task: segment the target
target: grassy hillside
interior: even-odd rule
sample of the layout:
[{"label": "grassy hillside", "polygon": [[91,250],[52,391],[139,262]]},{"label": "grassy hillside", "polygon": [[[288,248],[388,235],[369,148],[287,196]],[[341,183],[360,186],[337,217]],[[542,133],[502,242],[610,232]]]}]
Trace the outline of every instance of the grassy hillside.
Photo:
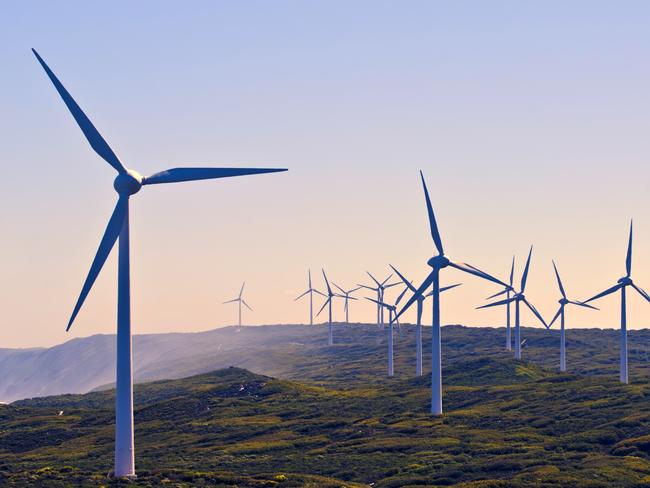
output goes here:
[{"label": "grassy hillside", "polygon": [[[412,378],[405,330],[399,344],[398,377],[384,378],[381,338],[373,355],[353,339],[356,329],[335,348],[313,348],[311,361],[303,354],[284,359],[294,380],[275,379],[234,367],[185,379],[141,384],[136,387],[136,437],[138,480],[131,486],[374,486],[378,487],[429,486],[489,487],[534,486],[650,486],[650,384],[643,375],[646,364],[642,355],[635,355],[634,385],[622,386],[615,379],[616,350],[604,351],[608,335],[598,336],[593,366],[573,338],[570,359],[591,375],[562,375],[542,366],[554,363],[543,335],[526,330],[529,341],[523,356],[540,362],[516,362],[498,349],[502,341],[498,331],[445,327],[444,398],[445,416],[433,419],[429,414],[429,377]],[[109,486],[105,474],[111,469],[113,442],[113,391],[20,401],[0,408],[0,486]]]}]

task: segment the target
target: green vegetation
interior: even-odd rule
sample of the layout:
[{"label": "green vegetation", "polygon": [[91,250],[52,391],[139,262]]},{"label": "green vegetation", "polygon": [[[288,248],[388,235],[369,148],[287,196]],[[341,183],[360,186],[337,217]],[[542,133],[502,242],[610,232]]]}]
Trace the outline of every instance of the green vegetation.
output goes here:
[{"label": "green vegetation", "polygon": [[[544,331],[525,330],[528,343],[523,356],[532,362],[516,362],[501,349],[502,330],[447,327],[444,331],[444,417],[435,419],[429,415],[430,377],[413,378],[412,329],[404,328],[398,341],[397,377],[385,379],[385,335],[369,326],[354,326],[338,333],[342,343],[333,347],[290,345],[303,353],[282,357],[283,380],[256,374],[240,368],[229,368],[188,378],[136,385],[136,462],[139,478],[128,486],[341,487],[345,486],[408,487],[441,486],[474,487],[585,486],[589,487],[650,486],[650,384],[643,374],[647,364],[637,351],[643,332],[635,333],[633,384],[625,387],[616,381],[616,349],[596,339],[609,336],[597,330],[592,344],[584,331],[580,341],[569,338],[569,367],[584,374],[556,374],[551,366],[556,360],[556,337]],[[80,395],[67,395],[27,400],[0,406],[0,487],[126,486],[128,482],[107,480],[113,453],[113,390]],[[281,356],[276,348],[268,354]]]}]

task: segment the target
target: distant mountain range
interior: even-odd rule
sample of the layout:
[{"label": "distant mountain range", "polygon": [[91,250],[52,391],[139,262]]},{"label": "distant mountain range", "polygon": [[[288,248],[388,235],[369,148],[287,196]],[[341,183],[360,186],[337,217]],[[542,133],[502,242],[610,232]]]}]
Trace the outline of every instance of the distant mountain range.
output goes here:
[{"label": "distant mountain range", "polygon": [[[337,386],[383,381],[386,361],[386,333],[375,325],[361,324],[336,324],[335,329],[335,347],[326,347],[326,326],[274,325],[236,328],[228,327],[197,333],[170,333],[133,336],[135,382],[186,377],[231,366],[237,366],[261,374],[328,385],[335,372]],[[8,403],[21,399],[69,393],[85,393],[95,389],[111,386],[115,375],[115,335],[96,335],[91,337],[75,339],[50,348],[0,349],[0,402]],[[613,329],[571,329],[567,331],[568,363],[569,371],[616,376],[618,360],[618,331]],[[446,325],[443,329],[443,361],[450,363],[476,355],[502,357],[504,330],[496,328],[472,328]],[[542,329],[525,328],[521,335],[526,341],[523,358],[552,370],[557,367],[559,345],[556,331],[548,332]],[[650,330],[630,331],[629,339],[631,378],[650,375]],[[396,372],[398,376],[411,374],[414,367],[413,326],[403,326],[396,344]],[[425,361],[429,350],[429,330],[425,328]]]}]

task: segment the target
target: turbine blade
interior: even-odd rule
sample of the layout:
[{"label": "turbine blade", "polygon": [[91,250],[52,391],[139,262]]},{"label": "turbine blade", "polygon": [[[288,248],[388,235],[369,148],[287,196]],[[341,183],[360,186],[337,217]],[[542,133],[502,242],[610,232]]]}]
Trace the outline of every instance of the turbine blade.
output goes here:
[{"label": "turbine blade", "polygon": [[297,301],[298,300],[309,293],[312,290],[308,290],[306,291],[294,299],[294,301]]},{"label": "turbine blade", "polygon": [[324,297],[328,296],[327,295],[323,293],[316,289],[314,289],[310,290]]},{"label": "turbine blade", "polygon": [[514,286],[513,285],[514,274],[515,262],[515,256],[513,255],[512,263],[511,268],[509,280],[510,287]]},{"label": "turbine blade", "polygon": [[245,284],[245,281],[242,285],[242,286],[239,293],[238,297],[241,298],[244,288]]},{"label": "turbine blade", "polygon": [[324,269],[322,269],[322,273],[325,280],[328,292],[328,295],[331,296],[333,295],[329,282],[325,273]]},{"label": "turbine blade", "polygon": [[475,308],[479,309],[486,308],[503,305],[510,303],[516,300],[514,297],[510,297],[512,298],[502,300],[481,306]]},{"label": "turbine blade", "polygon": [[192,167],[186,168],[174,168],[159,172],[145,178],[142,183],[144,185],[181,182],[230,177],[257,174],[269,173],[287,171],[287,169],[281,168],[214,168]]},{"label": "turbine blade", "polygon": [[632,254],[633,229],[633,222],[631,219],[630,223],[630,227],[628,245],[626,259],[626,269],[627,277],[631,276]]},{"label": "turbine blade", "polygon": [[505,294],[510,290],[507,288],[494,294],[486,298],[486,300],[491,300],[489,299],[495,298],[501,295]]},{"label": "turbine blade", "polygon": [[447,286],[440,288],[440,292],[443,292],[452,289],[461,285],[463,283],[458,283],[456,284],[455,284]]},{"label": "turbine blade", "polygon": [[560,315],[562,311],[563,307],[562,304],[558,309],[558,310],[549,324],[547,328],[550,329],[554,323]]},{"label": "turbine blade", "polygon": [[523,274],[522,273],[521,286],[521,293],[523,294],[525,288],[528,275],[533,246],[531,245],[526,263]]},{"label": "turbine blade", "polygon": [[233,299],[228,301],[223,302],[223,304],[226,304],[235,302],[239,302],[240,300],[239,298],[235,298],[237,299]]},{"label": "turbine blade", "polygon": [[359,284],[357,285],[361,288],[368,289],[373,291],[377,291],[379,289],[364,285]]},{"label": "turbine blade", "polygon": [[381,287],[382,285],[377,280],[370,272],[366,271],[367,273],[371,278],[377,285],[377,287]]},{"label": "turbine blade", "polygon": [[406,293],[406,292],[410,290],[410,289],[407,285],[402,292],[399,295],[395,303],[395,305],[399,304],[399,303],[403,297]]},{"label": "turbine blade", "polygon": [[242,303],[251,311],[253,311],[253,309],[247,304],[245,300],[242,299]]},{"label": "turbine blade", "polygon": [[598,308],[588,304],[578,301],[569,301],[569,303],[580,306],[596,310],[600,310]]},{"label": "turbine blade", "polygon": [[633,283],[632,282],[632,287],[644,298],[649,302],[650,302],[650,297],[647,292],[644,291],[644,290],[639,287],[638,287]]},{"label": "turbine blade", "polygon": [[420,171],[421,178],[423,186],[426,202],[431,232],[432,237],[439,254],[444,255],[443,247],[437,224],[425,180],[422,171]]},{"label": "turbine blade", "polygon": [[309,287],[307,288],[311,289],[312,287],[311,272],[309,268],[308,270],[308,279]]},{"label": "turbine blade", "polygon": [[363,287],[360,286],[358,286],[354,288],[353,289],[348,291],[348,295],[352,293],[357,291]]},{"label": "turbine blade", "polygon": [[329,296],[321,308],[316,315],[320,315],[320,314],[330,301],[331,299]]},{"label": "turbine blade", "polygon": [[120,234],[124,221],[128,211],[128,196],[124,196],[119,198],[112,215],[111,216],[83,286],[66,329],[69,330],[95,281]]},{"label": "turbine blade", "polygon": [[397,320],[416,300],[419,296],[423,296],[423,292],[433,283],[434,276],[434,272],[431,272],[410,298],[407,302],[402,308],[399,313],[396,314],[394,319]]},{"label": "turbine blade", "polygon": [[53,84],[87,139],[94,151],[120,173],[125,173],[126,169],[100,134],[73,98],[59,80],[40,56],[35,49],[31,49]]},{"label": "turbine blade", "polygon": [[398,271],[393,265],[389,265],[402,281],[411,291],[415,292],[416,288],[413,286],[411,282],[407,280],[407,278]]},{"label": "turbine blade", "polygon": [[585,301],[582,301],[583,304],[587,304],[588,302],[593,301],[610,294],[616,291],[622,287],[623,286],[619,283],[615,285]]},{"label": "turbine blade", "polygon": [[523,301],[527,306],[546,328],[548,328],[548,327],[545,321],[541,315],[534,306],[530,303],[524,297]]},{"label": "turbine blade", "polygon": [[399,282],[395,282],[397,283],[386,284],[388,285],[383,285],[384,289],[399,285],[402,283]]},{"label": "turbine blade", "polygon": [[392,272],[381,284],[382,286],[386,284],[393,275]]},{"label": "turbine blade", "polygon": [[565,297],[566,299],[566,294],[564,289],[555,263],[554,260],[552,262],[560,291],[564,299]]},{"label": "turbine blade", "polygon": [[380,301],[367,297],[365,297],[366,299],[375,303],[379,305],[384,307],[389,308],[389,305]]},{"label": "turbine blade", "polygon": [[505,287],[509,286],[500,280],[477,268],[466,263],[451,262],[450,260],[449,266],[453,267],[457,269],[473,275],[501,285]]},{"label": "turbine blade", "polygon": [[344,294],[346,293],[345,290],[344,290],[338,285],[334,282],[331,283],[337,288]]}]

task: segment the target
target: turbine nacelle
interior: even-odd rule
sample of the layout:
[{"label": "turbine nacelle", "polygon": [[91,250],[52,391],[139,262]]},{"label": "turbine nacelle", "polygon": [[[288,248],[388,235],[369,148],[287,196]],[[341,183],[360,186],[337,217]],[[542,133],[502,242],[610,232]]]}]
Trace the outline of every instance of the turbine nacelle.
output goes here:
[{"label": "turbine nacelle", "polygon": [[558,301],[560,305],[564,306],[570,303],[571,303],[568,299],[563,297],[559,300]]},{"label": "turbine nacelle", "polygon": [[633,284],[633,283],[632,279],[628,276],[621,278],[616,282],[624,286],[628,286]]},{"label": "turbine nacelle", "polygon": [[118,174],[114,181],[114,189],[121,195],[132,195],[138,192],[141,188],[144,181],[144,177],[134,170],[128,169],[126,171]]},{"label": "turbine nacelle", "polygon": [[441,269],[446,267],[449,265],[450,261],[448,258],[443,255],[439,255],[434,257],[433,257],[427,261],[428,265],[435,269]]}]

